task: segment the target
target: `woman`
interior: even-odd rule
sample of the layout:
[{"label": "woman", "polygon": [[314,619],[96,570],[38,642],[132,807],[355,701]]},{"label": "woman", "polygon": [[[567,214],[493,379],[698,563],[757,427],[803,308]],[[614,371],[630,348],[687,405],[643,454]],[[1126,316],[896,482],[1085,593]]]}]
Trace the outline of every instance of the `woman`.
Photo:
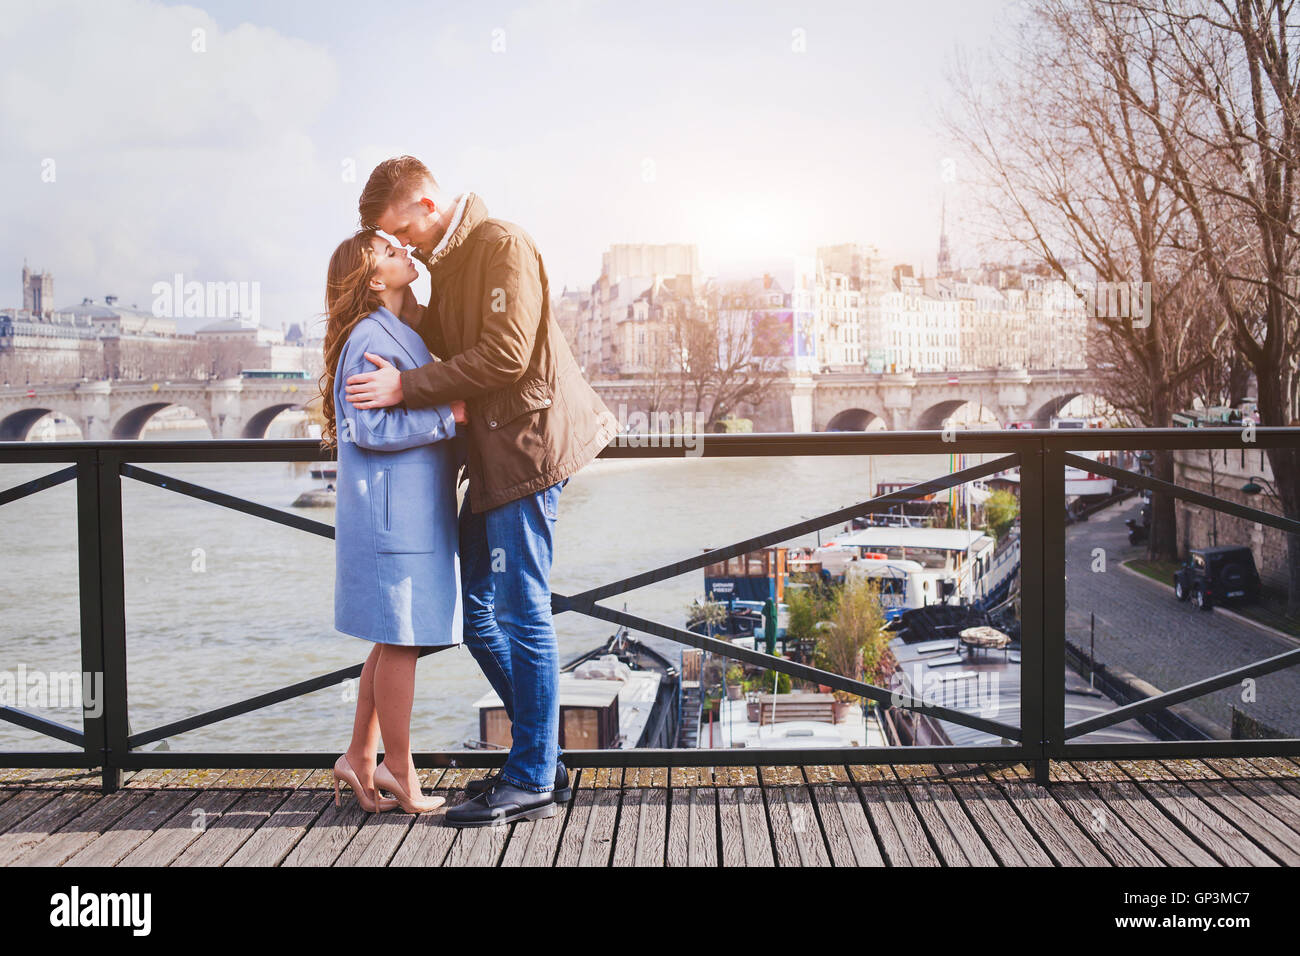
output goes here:
[{"label": "woman", "polygon": [[[358,409],[345,400],[345,382],[350,375],[374,369],[367,352],[402,370],[433,361],[420,336],[398,318],[404,292],[418,273],[405,251],[368,229],[342,242],[331,257],[328,273],[324,374],[321,380],[324,416],[323,445],[338,449],[335,628],[375,643],[362,668],[351,744],[334,766],[336,805],[341,781],[349,785],[366,811],[386,810],[398,805],[412,814],[436,809],[444,800],[422,796],[410,751],[409,734],[416,662],[421,648],[458,643],[461,620],[455,491],[456,457],[451,444],[456,422],[465,422],[463,403],[411,411],[402,407]],[[379,735],[383,738],[384,761],[376,767]],[[380,799],[379,789],[393,794],[395,801]]]}]

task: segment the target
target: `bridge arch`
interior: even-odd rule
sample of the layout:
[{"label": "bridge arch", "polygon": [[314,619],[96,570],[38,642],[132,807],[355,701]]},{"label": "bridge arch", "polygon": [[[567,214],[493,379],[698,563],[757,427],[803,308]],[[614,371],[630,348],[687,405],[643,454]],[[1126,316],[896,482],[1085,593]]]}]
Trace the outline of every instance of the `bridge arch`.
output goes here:
[{"label": "bridge arch", "polygon": [[825,431],[869,431],[886,430],[888,426],[886,419],[877,413],[861,408],[851,408],[840,411],[832,417],[825,427]]},{"label": "bridge arch", "polygon": [[[1068,391],[1054,396],[1041,404],[1033,414],[1032,419],[1036,427],[1047,428],[1051,418],[1067,412],[1071,415],[1088,416],[1095,414],[1102,414],[1111,407],[1102,396],[1086,391]],[[1071,410],[1070,406],[1082,398],[1090,399],[1093,405],[1101,408]]]},{"label": "bridge arch", "polygon": [[0,441],[27,441],[32,431],[40,421],[59,410],[47,407],[23,408],[12,412],[0,419]]},{"label": "bridge arch", "polygon": [[[113,440],[131,440],[138,439],[153,416],[164,409],[181,403],[164,401],[142,403],[120,414],[113,423],[111,433]],[[218,437],[209,419],[199,410],[185,404],[183,407],[189,408],[208,429],[210,436]]]},{"label": "bridge arch", "polygon": [[936,403],[925,409],[914,421],[911,427],[916,430],[941,430],[949,420],[957,420],[968,428],[1001,428],[998,409],[987,404],[966,399],[948,399]]},{"label": "bridge arch", "polygon": [[270,405],[258,411],[247,418],[241,430],[241,438],[266,438],[267,431],[273,420],[284,411],[303,408],[305,403],[284,402]]}]

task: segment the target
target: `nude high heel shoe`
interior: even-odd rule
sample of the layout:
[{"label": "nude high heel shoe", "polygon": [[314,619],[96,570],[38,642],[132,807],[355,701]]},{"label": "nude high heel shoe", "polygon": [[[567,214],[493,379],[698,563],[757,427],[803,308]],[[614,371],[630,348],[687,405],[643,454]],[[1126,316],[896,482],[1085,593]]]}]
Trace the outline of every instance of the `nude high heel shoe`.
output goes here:
[{"label": "nude high heel shoe", "polygon": [[395,809],[398,805],[397,801],[380,796],[376,787],[375,798],[371,798],[362,787],[345,754],[338,758],[333,768],[335,799],[335,806],[341,806],[340,781],[344,782],[352,789],[361,808],[367,812],[385,812]]},{"label": "nude high heel shoe", "polygon": [[442,806],[446,802],[444,797],[427,797],[417,791],[416,795],[409,794],[397,781],[385,764],[381,763],[376,766],[375,777],[376,792],[381,789],[394,795],[398,803],[405,812],[416,814],[432,811]]}]

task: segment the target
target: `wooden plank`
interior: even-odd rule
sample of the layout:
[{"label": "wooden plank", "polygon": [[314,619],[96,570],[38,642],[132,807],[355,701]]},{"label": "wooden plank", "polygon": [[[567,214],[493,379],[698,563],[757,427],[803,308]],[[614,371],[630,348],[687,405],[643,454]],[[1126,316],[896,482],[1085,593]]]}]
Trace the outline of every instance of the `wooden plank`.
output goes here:
[{"label": "wooden plank", "polygon": [[761,767],[764,794],[767,804],[769,825],[778,866],[830,866],[831,860],[808,789],[804,784],[800,767]]},{"label": "wooden plank", "polygon": [[[451,840],[441,866],[492,866],[497,862],[509,837],[509,826],[477,828],[448,828],[451,832]],[[457,789],[464,795],[464,788],[470,781],[489,776],[492,771],[485,768],[459,768],[454,776],[446,780],[447,789]],[[434,813],[439,814],[439,821],[445,828],[445,814],[449,806],[445,805]]]},{"label": "wooden plank", "polygon": [[1275,861],[1209,807],[1194,793],[1176,780],[1170,772],[1147,763],[1121,760],[1115,762],[1142,791],[1193,839],[1225,865],[1276,865]]},{"label": "wooden plank", "polygon": [[1236,789],[1251,799],[1269,815],[1294,832],[1300,832],[1300,798],[1282,785],[1282,781],[1275,780],[1242,760],[1205,760],[1205,764],[1233,783]]},{"label": "wooden plank", "polygon": [[65,861],[64,866],[114,866],[181,810],[194,796],[185,790],[157,790],[148,793],[145,799],[109,826],[95,839]]},{"label": "wooden plank", "polygon": [[1168,760],[1162,762],[1184,785],[1223,817],[1228,823],[1247,836],[1274,859],[1286,866],[1294,866],[1300,863],[1300,834],[1290,828],[1280,819],[1252,800],[1232,783],[1223,779],[1211,768],[1199,761]]},{"label": "wooden plank", "polygon": [[237,791],[213,789],[199,792],[176,814],[138,845],[116,865],[123,866],[167,866],[212,828],[220,825],[225,813],[241,797]]},{"label": "wooden plank", "polygon": [[578,862],[578,866],[593,866],[604,867],[610,864],[616,832],[620,795],[616,789],[601,787],[595,790],[595,802],[589,813],[587,832]]},{"label": "wooden plank", "polygon": [[313,789],[300,788],[280,803],[226,862],[225,866],[278,866],[309,831],[310,827],[332,802],[332,794]]},{"label": "wooden plank", "polygon": [[282,862],[281,866],[329,866],[338,858],[369,816],[355,801],[345,801],[339,806],[335,806],[332,792],[319,794],[325,803],[324,810],[312,823]]},{"label": "wooden plank", "polygon": [[1098,761],[1085,763],[1075,762],[1072,766],[1081,776],[1090,781],[1092,787],[1113,814],[1124,822],[1132,832],[1166,864],[1172,866],[1218,866],[1219,862],[1160,810],[1156,804],[1113,763]]},{"label": "wooden plank", "polygon": [[776,864],[762,791],[755,786],[719,788],[717,793],[722,849],[722,866],[769,867]]},{"label": "wooden plank", "polygon": [[[236,795],[236,800],[219,814],[218,819],[209,825],[177,855],[170,866],[227,866],[235,856],[292,796],[293,790],[268,790],[255,785],[246,792]],[[128,857],[124,865],[134,863],[132,857]],[[144,851],[147,842],[139,850]]]},{"label": "wooden plank", "polygon": [[938,768],[948,776],[948,784],[1002,866],[1053,866],[1052,857],[1034,837],[1001,790],[978,769],[968,765],[954,765],[940,764]]},{"label": "wooden plank", "polygon": [[13,860],[10,865],[17,866],[58,866],[99,836],[101,832],[132,809],[147,797],[147,792],[122,789],[113,793],[104,795],[85,812]]},{"label": "wooden plank", "polygon": [[940,860],[926,836],[925,829],[914,811],[910,800],[894,776],[883,768],[872,765],[849,766],[849,771],[880,844],[883,858],[889,866],[940,866]]},{"label": "wooden plank", "polygon": [[922,788],[909,782],[910,767],[881,767],[882,773],[895,775],[899,788],[910,800],[916,815],[945,866],[963,866],[970,864],[961,840],[948,825],[944,816]]},{"label": "wooden plank", "polygon": [[[896,765],[892,770],[904,785],[924,820],[933,821],[932,826],[945,828],[959,849],[964,863],[959,865],[996,866],[998,860],[967,814],[961,801],[943,779],[943,774],[934,764]],[[932,831],[936,844],[942,848],[948,841],[943,841]]]},{"label": "wooden plank", "polygon": [[399,809],[369,814],[359,830],[332,865],[342,867],[377,867],[386,866],[395,853],[419,814],[409,814]]},{"label": "wooden plank", "polygon": [[885,866],[885,860],[876,841],[856,787],[848,783],[820,783],[812,786],[811,791],[817,806],[833,864],[837,866]]},{"label": "wooden plank", "polygon": [[8,800],[0,805],[0,835],[17,825],[56,797],[56,791],[32,788],[18,791]]},{"label": "wooden plank", "polygon": [[[561,837],[566,828],[567,817],[575,797],[554,816],[540,820],[518,822],[514,825],[500,863],[501,866],[552,867],[557,854]],[[619,791],[613,790],[616,799]]]},{"label": "wooden plank", "polygon": [[712,786],[671,789],[668,823],[667,866],[717,866],[718,852],[717,790]]},{"label": "wooden plank", "polygon": [[[484,774],[483,770],[475,771],[464,768],[452,768],[445,771],[435,782],[432,792],[445,797],[447,802],[437,810],[417,816],[390,861],[389,866],[441,866],[461,830],[446,825],[445,817],[447,810],[463,802],[467,796],[464,788],[467,782]],[[422,781],[422,785],[429,786],[429,781]]]},{"label": "wooden plank", "polygon": [[[613,862],[615,866],[661,867],[665,865],[668,810],[668,791],[662,786],[634,787],[623,792],[616,835]],[[636,774],[637,779],[643,779],[642,774]]]},{"label": "wooden plank", "polygon": [[579,785],[575,792],[568,814],[555,862],[555,866],[560,867],[576,866],[581,857],[590,819],[595,802],[595,791],[590,788],[584,788]]},{"label": "wooden plank", "polygon": [[34,850],[58,830],[93,809],[102,797],[92,791],[75,789],[67,792],[59,793],[0,835],[0,866],[12,865],[18,858]]},{"label": "wooden plank", "polygon": [[1059,866],[1107,866],[1111,863],[1107,858],[1052,797],[1049,790],[1033,783],[1027,770],[1021,764],[1007,767],[985,769],[987,776],[999,786],[1026,826]]}]

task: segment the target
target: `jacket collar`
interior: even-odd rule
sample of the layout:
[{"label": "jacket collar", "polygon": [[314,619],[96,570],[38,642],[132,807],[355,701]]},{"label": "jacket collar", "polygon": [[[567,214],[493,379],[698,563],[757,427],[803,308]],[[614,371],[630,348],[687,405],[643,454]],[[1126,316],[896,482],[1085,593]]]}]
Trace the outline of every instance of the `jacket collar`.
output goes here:
[{"label": "jacket collar", "polygon": [[476,227],[488,218],[487,208],[483,200],[473,192],[466,192],[458,198],[456,207],[446,233],[430,255],[422,260],[431,273],[450,261],[457,259],[456,253]]},{"label": "jacket collar", "polygon": [[427,362],[428,358],[419,358],[413,354],[408,346],[411,340],[410,336],[417,333],[409,326],[385,307],[381,306],[371,314],[403,351],[411,362],[413,367],[419,367]]}]

